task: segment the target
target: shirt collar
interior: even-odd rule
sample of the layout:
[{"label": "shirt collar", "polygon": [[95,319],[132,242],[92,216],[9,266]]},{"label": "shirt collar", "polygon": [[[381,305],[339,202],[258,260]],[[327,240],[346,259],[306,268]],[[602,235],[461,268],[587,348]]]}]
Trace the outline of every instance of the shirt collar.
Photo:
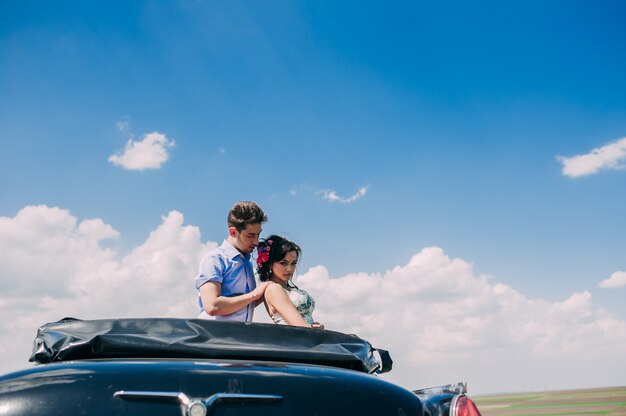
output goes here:
[{"label": "shirt collar", "polygon": [[226,240],[224,240],[222,246],[223,249],[228,258],[232,260],[233,259],[238,256],[242,256],[245,260],[249,260],[251,256],[250,254],[244,254],[242,253]]}]

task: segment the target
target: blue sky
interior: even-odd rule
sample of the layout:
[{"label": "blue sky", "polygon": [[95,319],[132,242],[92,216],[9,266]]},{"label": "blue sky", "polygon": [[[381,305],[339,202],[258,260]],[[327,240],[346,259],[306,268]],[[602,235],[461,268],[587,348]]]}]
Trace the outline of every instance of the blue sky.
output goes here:
[{"label": "blue sky", "polygon": [[[150,1],[64,2],[2,1],[0,7],[0,218],[13,223],[26,206],[66,209],[76,221],[99,219],[120,234],[98,243],[122,258],[140,246],[172,210],[184,215],[184,223],[198,228],[203,242],[220,242],[225,234],[225,214],[236,199],[257,200],[271,217],[266,232],[284,234],[302,245],[301,274],[320,264],[336,279],[361,272],[372,276],[403,266],[426,247],[441,247],[447,256],[472,264],[475,274],[512,287],[528,298],[560,303],[575,293],[590,293],[594,310],[602,309],[626,326],[625,284],[601,289],[598,283],[626,270],[626,141],[626,7],[621,1],[557,1],[449,3],[397,2],[270,2]],[[113,163],[111,156],[123,157],[128,142],[145,143],[158,132],[160,156],[140,170]],[[565,166],[580,160],[580,173],[568,176]],[[5,280],[20,265],[0,269]]]}]

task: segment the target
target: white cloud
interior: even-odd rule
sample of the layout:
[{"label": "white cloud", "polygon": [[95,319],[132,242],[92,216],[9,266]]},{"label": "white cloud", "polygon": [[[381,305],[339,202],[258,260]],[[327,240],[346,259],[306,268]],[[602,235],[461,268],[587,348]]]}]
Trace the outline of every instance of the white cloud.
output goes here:
[{"label": "white cloud", "polygon": [[331,202],[337,202],[349,204],[354,202],[364,197],[367,193],[367,187],[361,187],[355,194],[349,197],[341,197],[333,190],[319,191],[323,194],[323,198]]},{"label": "white cloud", "polygon": [[78,272],[81,261],[89,260],[100,263],[108,261],[114,254],[110,249],[104,249],[100,247],[101,240],[118,238],[118,232],[100,220],[87,220],[80,223],[66,210],[44,206],[26,206],[14,218],[0,217],[0,260],[2,274],[5,278],[0,281],[0,286],[4,295],[53,295],[64,296],[68,294],[69,279]]},{"label": "white cloud", "polygon": [[336,190],[328,189],[320,189],[305,183],[300,183],[302,184],[294,185],[291,187],[289,192],[291,196],[296,196],[299,194],[304,192],[322,196],[322,198],[330,202],[337,202],[347,204],[352,203],[364,197],[368,191],[368,187],[362,187],[353,195],[349,197],[343,197],[337,194]]},{"label": "white cloud", "polygon": [[0,292],[0,330],[6,342],[8,333],[13,341],[0,343],[0,374],[10,370],[25,367],[36,328],[43,324],[69,316],[85,319],[124,317],[196,317],[198,312],[197,297],[193,282],[200,255],[217,244],[201,242],[199,228],[183,224],[183,215],[175,211],[169,213],[143,243],[124,256],[112,249],[102,247],[102,241],[118,237],[119,233],[99,219],[79,221],[67,210],[42,206],[23,208],[14,218],[0,217]]},{"label": "white cloud", "polygon": [[315,189],[311,186],[305,183],[301,183],[303,184],[294,185],[291,187],[289,192],[291,196],[295,196],[303,192],[309,192],[314,193]]},{"label": "white cloud", "polygon": [[414,388],[465,380],[469,382],[471,392],[489,393],[507,391],[619,384],[623,378],[620,369],[626,367],[626,323],[593,306],[590,292],[575,293],[561,302],[530,299],[508,286],[474,274],[471,264],[459,259],[450,259],[441,248],[429,247],[417,254],[404,266],[398,266],[382,274],[351,274],[338,278],[332,278],[323,266],[314,267],[299,277],[298,284],[313,295],[317,304],[314,316],[328,328],[356,334],[391,352],[396,365],[388,378],[407,387]]},{"label": "white cloud", "polygon": [[620,271],[616,271],[618,272],[613,273],[610,277],[600,282],[599,287],[609,289],[617,288],[626,286],[626,272]]},{"label": "white cloud", "polygon": [[609,169],[618,170],[624,169],[626,158],[626,137],[595,149],[586,154],[569,157],[558,156],[557,160],[563,164],[562,174],[573,178],[594,174],[601,170],[605,170]]},{"label": "white cloud", "polygon": [[153,132],[145,135],[142,141],[136,141],[129,139],[122,154],[109,156],[109,161],[115,165],[120,166],[125,169],[130,170],[159,169],[164,162],[169,159],[168,148],[173,147],[176,142],[168,140],[166,136],[157,132]]},{"label": "white cloud", "polygon": [[122,132],[126,133],[130,133],[130,122],[128,121],[121,121],[116,123],[116,127]]},{"label": "white cloud", "polygon": [[[441,248],[429,247],[414,255],[407,263],[382,273],[355,273],[333,278],[324,266],[313,267],[297,278],[297,284],[311,293],[316,300],[315,317],[330,329],[359,335],[378,347],[389,350],[394,360],[394,370],[384,377],[410,388],[424,387],[464,380],[469,382],[471,394],[505,391],[521,391],[601,385],[618,385],[623,382],[622,369],[626,367],[626,324],[594,305],[590,292],[575,293],[558,303],[528,298],[511,287],[475,274],[471,264],[461,259],[450,259]],[[120,237],[119,232],[99,219],[78,220],[67,210],[42,206],[23,208],[15,217],[0,217],[0,333],[10,334],[11,342],[0,343],[0,373],[25,367],[36,328],[42,324],[68,316],[86,319],[117,317],[195,317],[198,312],[193,280],[200,256],[217,243],[202,243],[198,228],[184,224],[182,213],[169,212],[143,243],[124,255],[111,247],[110,241]],[[260,305],[254,320],[268,322],[267,315]]]}]

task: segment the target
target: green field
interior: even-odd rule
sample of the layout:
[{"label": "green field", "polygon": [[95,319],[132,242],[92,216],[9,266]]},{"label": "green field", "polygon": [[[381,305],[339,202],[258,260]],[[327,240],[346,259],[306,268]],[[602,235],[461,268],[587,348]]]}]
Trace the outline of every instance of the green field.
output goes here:
[{"label": "green field", "polygon": [[613,387],[609,388],[602,388],[575,390],[552,391],[532,393],[472,397],[483,416],[595,416],[626,416],[626,387]]}]

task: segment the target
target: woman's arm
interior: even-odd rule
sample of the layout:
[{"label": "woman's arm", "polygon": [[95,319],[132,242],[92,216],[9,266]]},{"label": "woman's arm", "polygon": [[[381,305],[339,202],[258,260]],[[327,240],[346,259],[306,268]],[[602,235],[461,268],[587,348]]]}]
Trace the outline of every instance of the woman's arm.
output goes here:
[{"label": "woman's arm", "polygon": [[304,319],[293,304],[286,291],[279,284],[273,283],[265,289],[265,300],[267,301],[270,310],[274,309],[284,318],[288,325],[306,327],[312,327]]}]

